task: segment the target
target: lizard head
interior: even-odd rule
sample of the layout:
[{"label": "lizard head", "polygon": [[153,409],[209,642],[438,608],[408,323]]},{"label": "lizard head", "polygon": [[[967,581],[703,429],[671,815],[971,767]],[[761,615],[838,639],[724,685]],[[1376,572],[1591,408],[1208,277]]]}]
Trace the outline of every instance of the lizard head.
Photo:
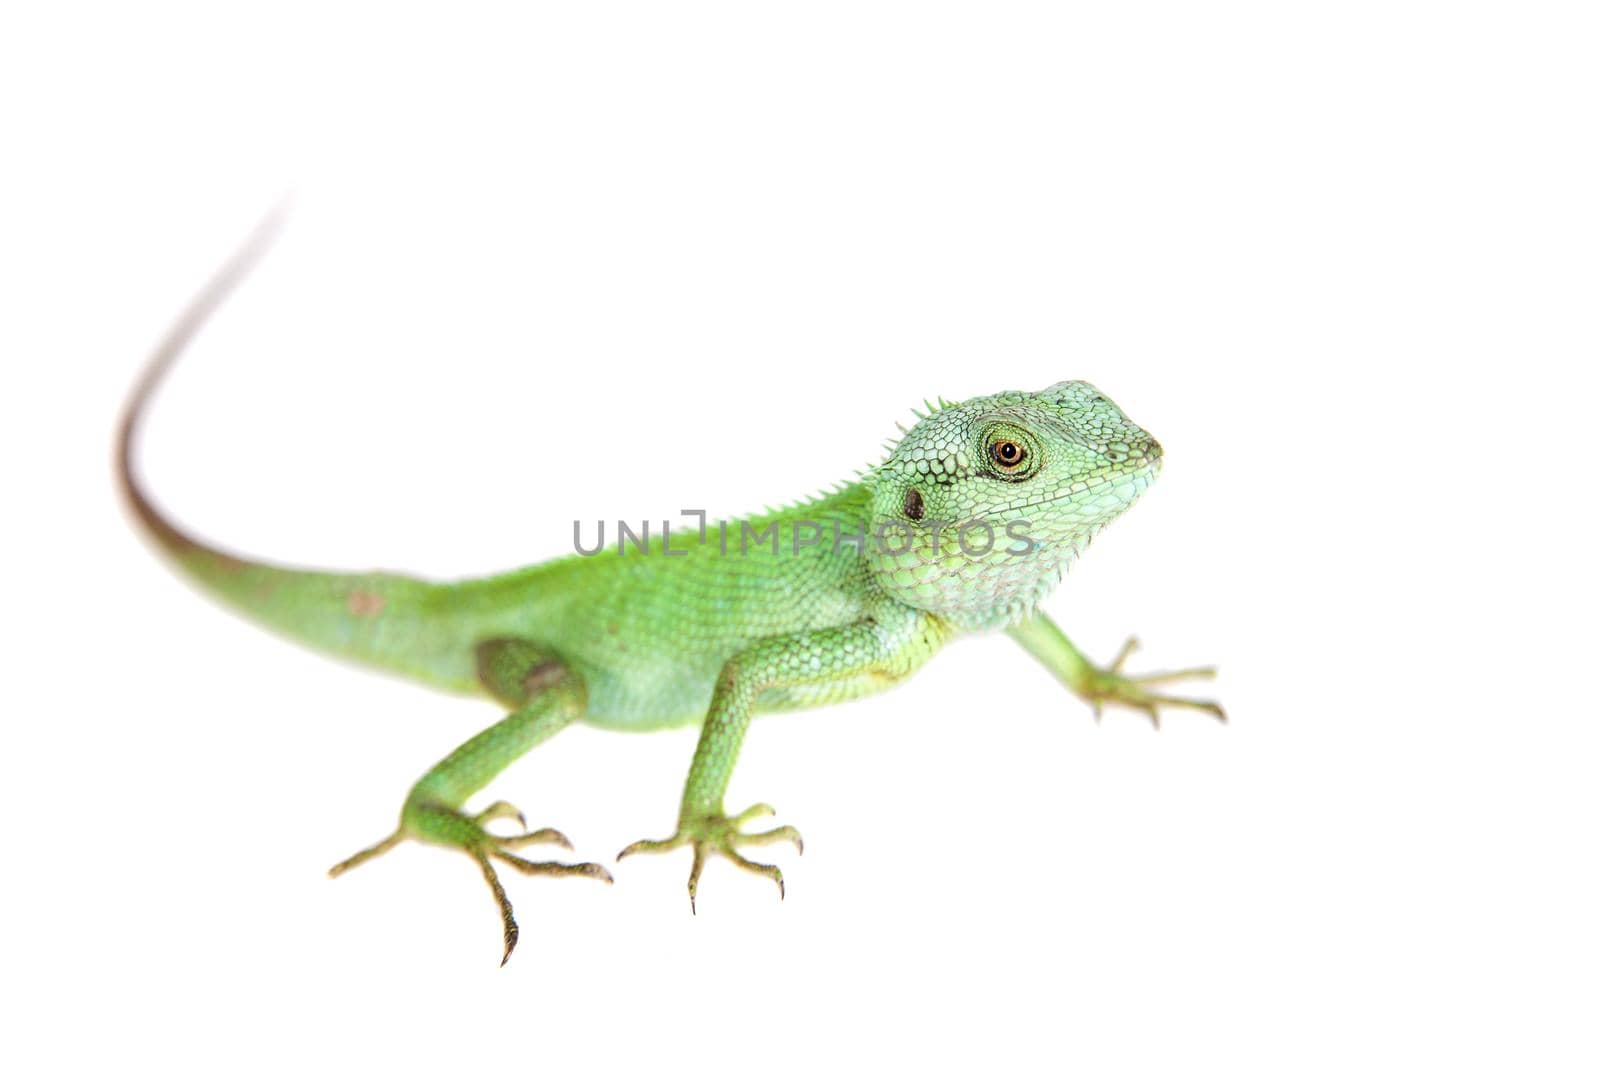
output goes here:
[{"label": "lizard head", "polygon": [[871,473],[872,505],[865,554],[876,581],[896,600],[943,617],[961,628],[994,628],[1020,619],[1057,584],[1068,564],[1080,554],[1097,531],[1128,508],[1158,474],[1162,452],[1159,443],[1088,383],[1070,380],[1035,393],[1007,392],[928,409]]}]

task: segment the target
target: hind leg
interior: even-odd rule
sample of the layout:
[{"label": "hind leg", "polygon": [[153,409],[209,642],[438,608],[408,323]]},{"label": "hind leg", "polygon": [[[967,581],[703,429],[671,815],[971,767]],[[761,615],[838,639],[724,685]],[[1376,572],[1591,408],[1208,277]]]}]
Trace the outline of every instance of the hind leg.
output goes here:
[{"label": "hind leg", "polygon": [[[404,804],[398,829],[390,836],[331,868],[330,877],[339,875],[409,839],[460,850],[476,861],[501,911],[504,935],[503,966],[518,941],[518,929],[511,906],[491,860],[499,861],[523,873],[551,876],[586,876],[610,882],[610,873],[594,863],[535,862],[514,853],[513,848],[544,842],[571,848],[563,833],[547,828],[529,832],[521,812],[505,801],[497,801],[475,813],[465,812],[462,805],[503,770],[537,745],[583,715],[587,701],[582,680],[558,656],[528,641],[505,639],[485,642],[477,648],[478,675],[486,690],[513,713],[471,738],[431,769],[413,787]],[[485,827],[498,817],[516,819],[523,832],[510,835],[493,834]]]}]

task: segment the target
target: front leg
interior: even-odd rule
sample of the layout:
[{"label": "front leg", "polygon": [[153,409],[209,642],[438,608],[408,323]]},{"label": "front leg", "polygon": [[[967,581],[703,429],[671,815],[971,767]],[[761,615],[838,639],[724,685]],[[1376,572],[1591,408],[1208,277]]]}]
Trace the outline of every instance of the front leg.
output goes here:
[{"label": "front leg", "polygon": [[1135,638],[1129,638],[1111,664],[1102,670],[1085,657],[1046,614],[1037,611],[1028,618],[1007,628],[1007,633],[1047,668],[1050,672],[1091,705],[1098,721],[1106,702],[1118,703],[1148,714],[1153,724],[1159,729],[1159,707],[1166,706],[1196,709],[1226,722],[1225,713],[1218,703],[1162,694],[1151,690],[1152,684],[1187,679],[1209,679],[1216,675],[1213,667],[1194,668],[1141,675],[1125,675],[1120,672],[1127,658],[1138,646]]},{"label": "front leg", "polygon": [[724,812],[724,796],[758,696],[776,690],[781,703],[828,703],[889,686],[909,675],[935,652],[945,637],[944,626],[930,616],[899,607],[887,606],[874,618],[848,626],[765,639],[728,660],[719,674],[683,793],[676,832],[665,840],[641,840],[624,849],[617,858],[644,852],[662,852],[689,845],[694,852],[688,890],[693,912],[699,879],[709,854],[720,854],[744,870],[775,880],[782,898],[784,884],[780,868],[746,859],[737,848],[789,840],[801,851],[802,837],[792,825],[757,833],[741,832],[744,821],[774,813],[771,807],[760,803],[732,817]]}]

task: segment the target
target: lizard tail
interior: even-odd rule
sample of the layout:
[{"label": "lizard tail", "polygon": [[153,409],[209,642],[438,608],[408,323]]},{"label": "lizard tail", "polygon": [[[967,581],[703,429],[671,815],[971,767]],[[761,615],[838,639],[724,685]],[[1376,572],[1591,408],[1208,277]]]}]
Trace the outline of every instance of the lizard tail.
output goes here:
[{"label": "lizard tail", "polygon": [[115,463],[118,485],[125,502],[141,526],[176,563],[203,555],[218,563],[244,565],[244,560],[204,544],[187,535],[153,504],[134,470],[132,452],[138,429],[149,401],[170,369],[216,310],[252,270],[271,245],[283,221],[285,209],[281,204],[262,220],[240,248],[223,265],[167,331],[147,361],[126,402],[118,430]]},{"label": "lizard tail", "polygon": [[470,647],[455,647],[450,635],[460,627],[437,623],[452,609],[453,588],[397,574],[337,572],[286,568],[245,558],[190,536],[155,505],[135,471],[132,452],[148,402],[170,369],[212,315],[264,255],[281,227],[286,212],[282,205],[268,215],[190,303],[160,341],[129,395],[116,436],[115,475],[124,502],[160,554],[207,592],[251,620],[315,650],[401,674],[454,691],[473,691],[477,686]]}]

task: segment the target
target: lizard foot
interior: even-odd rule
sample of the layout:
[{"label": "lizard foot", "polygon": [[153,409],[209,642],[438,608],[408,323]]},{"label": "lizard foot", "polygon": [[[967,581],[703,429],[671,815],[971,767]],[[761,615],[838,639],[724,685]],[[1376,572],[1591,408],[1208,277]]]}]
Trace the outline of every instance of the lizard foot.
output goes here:
[{"label": "lizard foot", "polygon": [[[516,807],[504,801],[496,801],[475,815],[412,799],[405,805],[399,829],[385,839],[330,868],[329,877],[335,877],[360,864],[385,853],[407,838],[461,850],[475,861],[490,888],[501,913],[504,937],[503,966],[518,942],[519,930],[508,898],[490,860],[494,859],[528,875],[589,877],[611,883],[613,878],[603,866],[593,863],[536,862],[514,853],[513,849],[535,844],[551,844],[571,850],[572,845],[566,836],[552,827],[528,831],[526,819]],[[507,835],[492,834],[485,826],[498,819],[512,819],[518,822],[523,832]]]},{"label": "lizard foot", "polygon": [[1155,729],[1160,727],[1160,708],[1167,707],[1198,710],[1226,723],[1226,713],[1217,702],[1168,695],[1152,691],[1150,686],[1171,681],[1215,678],[1215,667],[1202,667],[1138,675],[1125,675],[1120,672],[1127,659],[1139,646],[1137,638],[1129,637],[1111,664],[1105,668],[1095,670],[1079,689],[1079,693],[1092,707],[1096,721],[1101,721],[1105,703],[1119,704],[1148,715]]},{"label": "lizard foot", "polygon": [[720,854],[743,870],[774,880],[783,899],[784,881],[778,866],[754,862],[744,857],[736,849],[741,846],[757,846],[787,841],[794,844],[798,853],[803,853],[803,840],[795,827],[786,825],[766,831],[751,833],[740,832],[740,826],[751,819],[774,815],[773,808],[765,804],[757,804],[732,817],[719,813],[682,818],[677,832],[666,840],[642,840],[628,846],[618,856],[618,860],[640,853],[660,853],[686,846],[693,848],[693,860],[688,886],[691,911],[695,912],[698,883],[708,857],[712,853]]}]

